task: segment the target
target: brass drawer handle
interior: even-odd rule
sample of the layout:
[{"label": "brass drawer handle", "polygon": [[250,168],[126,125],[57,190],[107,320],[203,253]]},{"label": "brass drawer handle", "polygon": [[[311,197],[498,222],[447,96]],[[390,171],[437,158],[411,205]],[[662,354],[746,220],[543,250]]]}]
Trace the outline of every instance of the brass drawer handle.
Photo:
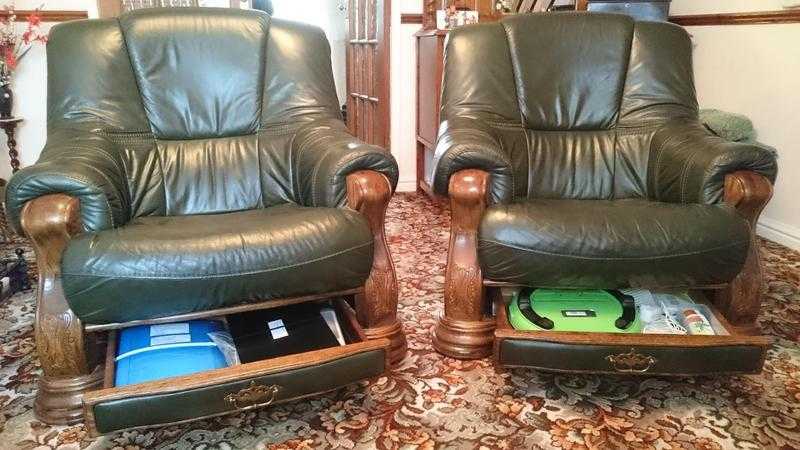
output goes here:
[{"label": "brass drawer handle", "polygon": [[229,394],[224,397],[225,402],[236,409],[241,409],[266,406],[270,405],[276,398],[277,393],[281,390],[279,385],[271,385],[267,386],[259,384],[252,380],[249,386],[238,391],[238,392]]},{"label": "brass drawer handle", "polygon": [[633,347],[630,352],[607,356],[606,359],[613,367],[617,372],[626,373],[644,373],[648,371],[657,363],[657,359],[652,356],[637,353]]}]

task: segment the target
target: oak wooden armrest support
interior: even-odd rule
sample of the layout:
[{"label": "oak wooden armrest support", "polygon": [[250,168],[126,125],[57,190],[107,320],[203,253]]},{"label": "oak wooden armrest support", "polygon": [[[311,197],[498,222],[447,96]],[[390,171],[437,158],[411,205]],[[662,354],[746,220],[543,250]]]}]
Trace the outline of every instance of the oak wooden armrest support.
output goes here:
[{"label": "oak wooden armrest support", "polygon": [[714,292],[715,302],[731,324],[736,327],[742,332],[750,334],[759,334],[757,319],[760,310],[762,289],[762,268],[756,228],[760,215],[772,197],[773,187],[769,180],[756,172],[748,171],[738,171],[725,176],[724,201],[736,209],[750,223],[751,231],[751,245],[744,267],[738,276],[724,289]]},{"label": "oak wooden armrest support", "polygon": [[370,339],[387,338],[391,339],[390,362],[397,363],[404,358],[407,346],[405,336],[397,318],[398,296],[398,287],[395,269],[388,247],[385,235],[385,217],[388,204],[392,196],[392,185],[386,176],[376,171],[365,170],[355,172],[347,176],[347,201],[350,208],[359,212],[366,218],[374,238],[374,251],[373,262],[370,274],[365,284],[365,291],[363,295],[356,295],[356,314],[358,320],[364,328],[365,335]]},{"label": "oak wooden armrest support", "polygon": [[27,203],[21,213],[21,224],[25,233],[32,242],[35,250],[39,275],[35,327],[36,348],[43,371],[39,383],[33,410],[39,419],[50,424],[72,424],[81,422],[83,417],[82,398],[84,392],[102,384],[102,368],[86,341],[82,324],[69,307],[65,298],[61,282],[61,258],[70,238],[81,231],[80,206],[77,198],[62,194],[54,194],[37,198]]},{"label": "oak wooden armrest support", "polygon": [[478,229],[487,204],[487,197],[489,174],[483,170],[468,169],[457,172],[451,176],[449,183],[449,194],[451,206],[451,231],[445,281],[444,306],[444,314],[439,320],[433,332],[433,345],[440,352],[451,357],[463,359],[473,359],[487,356],[491,353],[494,337],[495,321],[485,315],[486,308],[482,272],[477,256]]}]

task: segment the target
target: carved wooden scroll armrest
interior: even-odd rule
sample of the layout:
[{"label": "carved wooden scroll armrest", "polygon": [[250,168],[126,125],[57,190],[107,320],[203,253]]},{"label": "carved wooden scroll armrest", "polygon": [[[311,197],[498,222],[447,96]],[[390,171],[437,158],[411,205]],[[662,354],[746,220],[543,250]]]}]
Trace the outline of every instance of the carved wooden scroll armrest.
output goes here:
[{"label": "carved wooden scroll armrest", "polygon": [[400,325],[397,319],[398,289],[395,268],[387,243],[385,233],[385,217],[387,208],[393,192],[391,184],[386,176],[376,171],[365,170],[356,172],[347,176],[347,201],[350,208],[359,212],[366,218],[374,239],[373,263],[370,274],[365,284],[365,293],[356,297],[356,313],[358,321],[365,327],[365,334],[370,338],[388,337],[392,341],[391,360],[397,362],[405,355],[406,341]]}]

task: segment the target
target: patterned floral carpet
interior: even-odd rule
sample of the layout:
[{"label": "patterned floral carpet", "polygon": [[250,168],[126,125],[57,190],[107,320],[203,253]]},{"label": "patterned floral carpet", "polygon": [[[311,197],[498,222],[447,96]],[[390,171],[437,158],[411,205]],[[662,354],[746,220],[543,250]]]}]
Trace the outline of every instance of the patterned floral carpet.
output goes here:
[{"label": "patterned floral carpet", "polygon": [[761,376],[674,379],[555,375],[523,370],[496,371],[488,360],[461,362],[437,355],[431,347],[429,333],[440,310],[448,227],[447,214],[418,195],[398,195],[391,206],[388,229],[401,283],[401,317],[409,340],[410,354],[389,376],[306,401],[180,426],[118,434],[92,441],[81,427],[49,427],[35,420],[31,410],[39,369],[34,354],[32,293],[18,295],[0,306],[0,449],[101,448],[233,449],[238,448],[283,449],[339,448],[352,449],[437,448],[523,449],[532,448],[585,449],[779,449],[800,448],[800,255],[772,243],[763,243],[767,280],[762,329],[776,340]]}]

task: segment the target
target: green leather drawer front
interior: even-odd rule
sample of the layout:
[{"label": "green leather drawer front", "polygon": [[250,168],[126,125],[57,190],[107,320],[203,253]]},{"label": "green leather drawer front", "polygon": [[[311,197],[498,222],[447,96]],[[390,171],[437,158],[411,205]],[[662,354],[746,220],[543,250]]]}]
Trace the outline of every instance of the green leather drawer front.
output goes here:
[{"label": "green leather drawer front", "polygon": [[[276,403],[333,390],[352,383],[380,375],[386,370],[386,349],[375,349],[346,356],[322,364],[300,367],[253,377],[213,384],[213,381],[203,387],[164,393],[150,394],[143,392],[139,395],[101,402],[93,406],[95,426],[98,433],[103,434],[121,430],[180,422],[233,412],[253,406],[247,403],[247,390],[253,386],[269,387],[276,386],[272,403]],[[243,393],[238,397],[243,400],[243,405],[232,404],[226,397]]]},{"label": "green leather drawer front", "polygon": [[552,342],[546,341],[503,338],[499,346],[498,360],[503,367],[523,367],[544,370],[570,372],[636,374],[643,375],[696,375],[726,373],[757,373],[761,371],[766,349],[758,345],[678,346],[644,346],[594,345]]}]

